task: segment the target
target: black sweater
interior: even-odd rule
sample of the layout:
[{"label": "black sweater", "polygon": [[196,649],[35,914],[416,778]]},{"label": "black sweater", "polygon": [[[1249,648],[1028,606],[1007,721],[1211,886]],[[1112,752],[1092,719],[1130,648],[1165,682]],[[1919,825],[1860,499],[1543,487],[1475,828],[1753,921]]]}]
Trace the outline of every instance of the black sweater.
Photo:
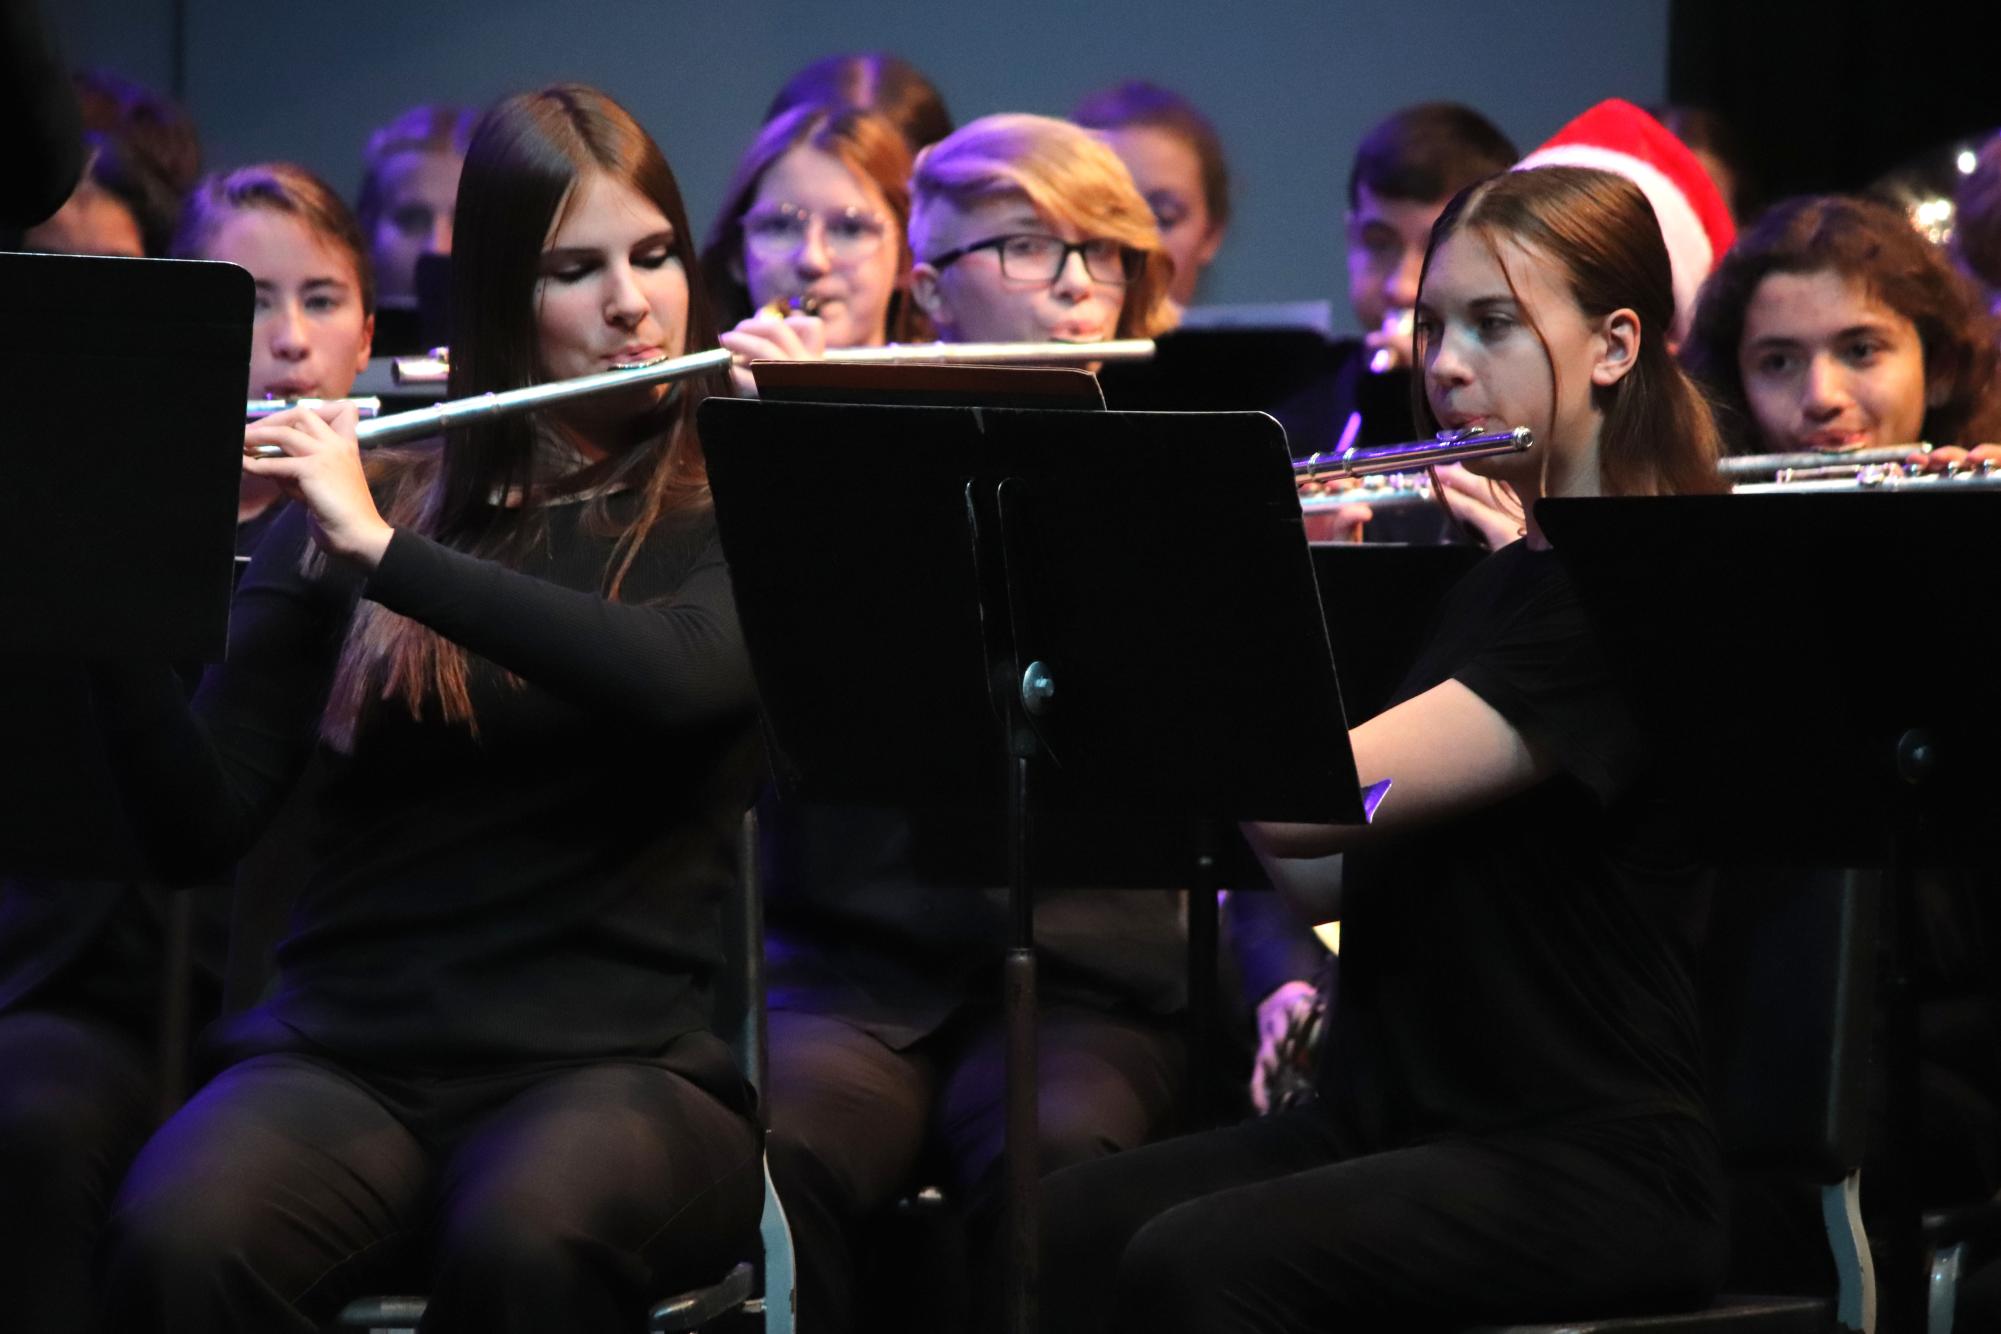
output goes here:
[{"label": "black sweater", "polygon": [[[516,571],[399,530],[366,586],[353,572],[301,573],[305,515],[282,516],[246,574],[235,603],[229,660],[206,680],[191,713],[176,697],[169,677],[108,679],[100,688],[135,823],[164,871],[183,876],[218,869],[244,850],[318,745],[327,773],[309,875],[278,953],[279,983],[263,1007],[230,1022],[226,1051],[302,1046],[388,1072],[472,1071],[612,1057],[664,1060],[723,1093],[738,1087],[721,1046],[708,1036],[710,976],[719,963],[717,902],[734,872],[735,833],[752,791],[756,752],[751,679],[710,512],[663,519],[640,552],[615,603],[600,594],[614,540],[591,529],[580,505],[552,508],[547,541]],[[471,683],[477,733],[385,702],[366,714],[350,755],[327,752],[317,734],[339,646],[359,595],[430,626],[475,654]],[[610,500],[613,520],[629,520],[639,501],[631,494]]]}]

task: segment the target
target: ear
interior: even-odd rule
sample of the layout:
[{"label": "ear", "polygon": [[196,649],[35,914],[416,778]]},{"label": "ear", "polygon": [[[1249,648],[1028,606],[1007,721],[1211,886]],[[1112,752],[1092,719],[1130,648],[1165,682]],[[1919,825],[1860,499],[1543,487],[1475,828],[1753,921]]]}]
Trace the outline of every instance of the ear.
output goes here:
[{"label": "ear", "polygon": [[918,307],[941,332],[948,326],[949,305],[942,290],[939,271],[929,264],[920,262],[910,269],[908,284],[910,295]]},{"label": "ear", "polygon": [[375,316],[371,314],[365,317],[362,335],[358,350],[355,370],[358,375],[366,370],[371,357],[373,336],[375,331]]},{"label": "ear", "polygon": [[1926,387],[1925,404],[1928,412],[1943,407],[1952,394],[1953,386],[1944,375],[1931,376]]},{"label": "ear", "polygon": [[1227,225],[1213,225],[1206,234],[1195,258],[1198,266],[1205,267],[1212,262],[1225,238]]},{"label": "ear", "polygon": [[1636,312],[1628,308],[1619,308],[1600,319],[1595,337],[1595,355],[1590,374],[1591,382],[1595,387],[1610,387],[1625,377],[1636,364],[1641,342],[1640,323]]},{"label": "ear", "polygon": [[747,272],[743,259],[741,245],[732,250],[726,266],[728,275],[735,284],[748,288]]}]

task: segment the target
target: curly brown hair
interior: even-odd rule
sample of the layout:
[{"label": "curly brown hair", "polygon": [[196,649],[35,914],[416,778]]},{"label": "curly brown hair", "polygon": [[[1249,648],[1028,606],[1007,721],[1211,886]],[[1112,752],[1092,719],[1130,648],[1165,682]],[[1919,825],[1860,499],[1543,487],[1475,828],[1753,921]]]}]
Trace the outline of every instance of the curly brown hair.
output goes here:
[{"label": "curly brown hair", "polygon": [[1728,453],[1754,453],[1763,448],[1743,383],[1739,361],[1747,308],[1764,278],[1775,273],[1808,275],[1832,271],[1860,284],[1873,298],[1912,323],[1921,341],[1928,403],[1921,425],[1922,439],[1937,445],[1966,445],[2001,440],[2001,389],[1994,329],[1971,286],[1940,250],[1917,232],[1902,212],[1887,204],[1857,196],[1800,196],[1775,205],[1739,238],[1704,285],[1683,360],[1713,398]]}]

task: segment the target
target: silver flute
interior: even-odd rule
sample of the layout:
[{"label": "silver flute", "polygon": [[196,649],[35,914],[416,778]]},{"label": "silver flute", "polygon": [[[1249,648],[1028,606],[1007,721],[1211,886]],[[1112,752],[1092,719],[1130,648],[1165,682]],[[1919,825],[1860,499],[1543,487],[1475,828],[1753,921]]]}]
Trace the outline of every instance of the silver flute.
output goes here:
[{"label": "silver flute", "polygon": [[1300,495],[1301,512],[1308,514],[1339,509],[1351,505],[1367,505],[1379,512],[1386,510],[1402,510],[1438,504],[1429,473],[1409,473],[1371,474],[1352,487]]},{"label": "silver flute", "polygon": [[[963,364],[986,365],[1111,363],[1151,360],[1156,354],[1156,343],[1150,339],[1126,339],[1084,343],[1060,342],[992,342],[904,344],[828,349],[819,360],[835,364]],[[444,383],[449,373],[449,349],[435,349],[424,357],[398,358],[393,367],[396,383],[408,385]],[[818,303],[794,301],[792,309],[812,314]],[[783,315],[775,303],[760,314]]]},{"label": "silver flute", "polygon": [[1294,473],[1301,482],[1339,479],[1398,472],[1468,460],[1523,452],[1533,446],[1533,434],[1526,426],[1483,434],[1470,429],[1440,432],[1433,438],[1376,446],[1356,446],[1317,453],[1294,462]]},{"label": "silver flute", "polygon": [[[285,399],[267,398],[259,400],[248,400],[246,404],[246,422],[255,421],[296,407],[317,408],[327,403],[343,401],[314,398]],[[353,404],[361,418],[370,419],[380,414],[380,399],[373,396],[349,397],[345,401]]]},{"label": "silver flute", "polygon": [[[550,406],[576,399],[655,385],[728,369],[732,359],[728,349],[718,348],[684,356],[511,390],[482,394],[359,422],[355,433],[363,448],[427,437],[450,428]],[[273,445],[249,446],[245,452],[260,458],[283,457],[283,450]]]},{"label": "silver flute", "polygon": [[1728,457],[1718,461],[1718,473],[1725,478],[1764,477],[1800,469],[1853,468],[1887,464],[1901,464],[1914,454],[1928,454],[1933,447],[1927,443],[1913,443],[1850,450],[1800,451]]}]

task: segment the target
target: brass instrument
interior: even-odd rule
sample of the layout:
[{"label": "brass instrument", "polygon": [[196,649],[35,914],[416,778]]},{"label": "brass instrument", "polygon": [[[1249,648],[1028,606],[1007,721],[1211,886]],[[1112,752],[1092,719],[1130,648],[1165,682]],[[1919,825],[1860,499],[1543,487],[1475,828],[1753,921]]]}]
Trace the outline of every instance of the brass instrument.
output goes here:
[{"label": "brass instrument", "polygon": [[[728,349],[716,349],[518,389],[478,395],[360,422],[356,436],[363,448],[433,436],[451,427],[540,408],[580,398],[628,390],[726,370],[732,361]],[[265,445],[245,451],[261,458],[283,457],[281,448]]]},{"label": "brass instrument", "polygon": [[[297,407],[317,408],[327,403],[343,401],[312,398],[284,399],[267,398],[260,400],[248,400],[246,406],[246,422],[252,422]],[[379,416],[381,406],[379,397],[350,397],[346,401],[353,404],[361,418],[365,420]]]},{"label": "brass instrument", "polygon": [[1295,476],[1303,483],[1400,472],[1461,461],[1524,452],[1534,444],[1530,428],[1518,427],[1484,434],[1470,429],[1439,432],[1434,438],[1377,446],[1349,446],[1321,452],[1293,462]]}]

